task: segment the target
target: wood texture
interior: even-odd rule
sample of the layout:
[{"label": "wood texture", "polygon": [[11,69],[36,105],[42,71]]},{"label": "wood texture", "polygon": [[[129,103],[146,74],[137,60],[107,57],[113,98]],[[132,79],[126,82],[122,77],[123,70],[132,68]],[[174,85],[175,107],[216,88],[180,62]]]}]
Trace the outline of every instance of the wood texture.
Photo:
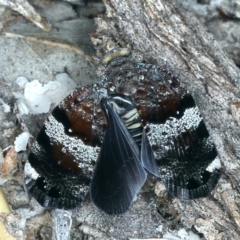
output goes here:
[{"label": "wood texture", "polygon": [[220,46],[201,24],[196,17],[181,6],[180,1],[174,0],[165,1],[161,0],[131,0],[104,0],[107,10],[106,16],[96,19],[97,29],[92,38],[96,48],[98,57],[102,57],[104,53],[113,48],[130,46],[134,59],[143,59],[155,64],[160,64],[166,61],[170,65],[177,76],[185,85],[194,98],[200,110],[212,138],[217,147],[219,156],[223,169],[221,180],[213,194],[209,198],[186,202],[176,200],[172,203],[179,214],[181,223],[184,227],[189,228],[193,226],[208,239],[240,239],[240,203],[239,199],[240,189],[239,165],[240,157],[240,77],[239,70],[223,51]]}]

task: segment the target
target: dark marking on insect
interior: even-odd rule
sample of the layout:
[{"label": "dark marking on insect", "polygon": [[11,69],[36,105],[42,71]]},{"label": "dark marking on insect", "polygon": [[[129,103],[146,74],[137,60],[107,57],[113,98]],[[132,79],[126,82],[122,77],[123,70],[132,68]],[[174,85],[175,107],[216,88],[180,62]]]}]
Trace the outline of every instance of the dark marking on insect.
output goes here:
[{"label": "dark marking on insect", "polygon": [[108,214],[120,214],[128,210],[133,200],[145,181],[147,176],[146,172],[144,168],[156,176],[159,177],[156,163],[153,152],[136,108],[131,99],[121,94],[109,94],[106,98],[102,98],[100,105],[107,120],[107,128],[99,156],[95,168],[90,187],[91,198],[95,204],[97,206]]},{"label": "dark marking on insect", "polygon": [[158,66],[139,62],[127,57],[119,57],[115,54],[113,60],[111,57],[102,80],[96,84],[88,85],[76,90],[59,104],[48,118],[34,143],[25,168],[25,183],[31,195],[43,206],[47,208],[58,208],[71,209],[82,203],[89,190],[91,198],[96,206],[111,215],[123,213],[127,211],[139,190],[145,182],[147,173],[152,174],[161,179],[172,196],[182,199],[193,199],[201,197],[207,197],[215,187],[221,175],[221,169],[216,169],[211,172],[206,169],[218,155],[216,149],[210,138],[205,125],[192,97],[182,86],[167,65]]}]

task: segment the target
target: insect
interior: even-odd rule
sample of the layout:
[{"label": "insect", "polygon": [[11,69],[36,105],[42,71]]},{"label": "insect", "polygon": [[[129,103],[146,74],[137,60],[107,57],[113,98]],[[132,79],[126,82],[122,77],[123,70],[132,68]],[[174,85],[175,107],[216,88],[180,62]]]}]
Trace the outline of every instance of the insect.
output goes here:
[{"label": "insect", "polygon": [[92,200],[98,208],[111,215],[124,213],[128,210],[133,200],[145,181],[148,174],[152,174],[162,180],[171,195],[180,199],[193,199],[208,196],[217,184],[221,174],[221,169],[216,169],[211,172],[206,169],[218,155],[216,149],[210,138],[205,125],[192,97],[173,74],[170,68],[166,65],[159,66],[138,62],[128,57],[122,56],[111,60],[102,79],[99,83],[85,86],[75,91],[61,102],[53,111],[46,121],[33,145],[27,162],[25,166],[25,183],[30,194],[43,206],[47,208],[60,208],[69,209],[79,206],[89,191]]},{"label": "insect", "polygon": [[90,191],[91,197],[96,206],[110,214],[118,214],[127,211],[135,196],[145,182],[147,175],[144,168],[153,174],[159,176],[156,163],[153,152],[136,108],[130,98],[120,94],[110,94],[107,98],[103,98],[100,103],[107,120],[107,127],[99,156],[96,165],[90,187]]}]

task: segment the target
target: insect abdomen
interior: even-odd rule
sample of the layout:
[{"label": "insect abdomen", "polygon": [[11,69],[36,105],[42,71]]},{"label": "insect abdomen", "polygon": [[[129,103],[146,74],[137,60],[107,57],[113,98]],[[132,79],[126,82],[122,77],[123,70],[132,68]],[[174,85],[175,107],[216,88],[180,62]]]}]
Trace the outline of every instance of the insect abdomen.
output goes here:
[{"label": "insect abdomen", "polygon": [[120,116],[123,121],[123,122],[130,134],[133,138],[137,145],[138,145],[139,149],[141,149],[141,145],[143,128],[140,117],[138,113],[136,108],[135,108],[131,110],[126,112],[122,115]]}]

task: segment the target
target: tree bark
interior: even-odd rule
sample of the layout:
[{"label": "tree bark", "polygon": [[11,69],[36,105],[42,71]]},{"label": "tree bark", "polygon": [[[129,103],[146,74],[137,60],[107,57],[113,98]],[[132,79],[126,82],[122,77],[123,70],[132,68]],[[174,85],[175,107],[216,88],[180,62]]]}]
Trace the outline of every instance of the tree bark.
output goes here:
[{"label": "tree bark", "polygon": [[[57,227],[62,227],[60,232],[56,227],[55,234],[67,234],[72,222],[70,239],[147,239],[164,237],[166,239],[171,239],[165,235],[170,232],[183,238],[184,233],[183,229],[203,234],[202,240],[240,239],[240,202],[238,197],[240,189],[239,184],[240,179],[238,175],[240,155],[240,92],[239,70],[223,51],[219,45],[200,23],[196,17],[181,6],[180,1],[174,0],[104,0],[107,10],[105,15],[96,19],[96,30],[91,37],[96,49],[97,60],[102,58],[105,53],[114,48],[121,47],[129,47],[132,51],[132,57],[137,60],[142,60],[159,65],[166,62],[173,70],[175,74],[193,96],[201,112],[212,139],[216,145],[223,170],[222,176],[217,187],[208,198],[186,201],[181,201],[177,199],[167,199],[163,185],[160,180],[153,186],[151,181],[147,182],[128,212],[119,216],[109,216],[97,209],[91,202],[89,198],[79,207],[71,211],[69,216],[63,212],[62,222],[58,222],[53,212],[53,217],[33,199],[29,203],[21,186],[17,185],[12,181],[6,182],[4,189],[11,189],[6,195],[13,208],[12,214],[3,218],[8,222],[8,226],[14,229],[24,229],[24,233],[18,234],[28,239],[50,239],[52,235],[52,219]],[[2,145],[9,145],[8,142],[14,142],[13,138],[9,140],[4,136],[15,129],[15,116],[13,116],[10,123],[3,128]],[[77,78],[77,71],[73,75],[73,70],[81,70],[80,65],[76,64],[76,68],[69,67],[71,74]],[[10,121],[8,117],[2,117],[2,124]],[[7,90],[1,85],[3,97]],[[18,180],[22,185],[22,178],[19,172]],[[103,73],[105,67],[101,67],[99,73]],[[73,61],[80,62],[71,57],[69,62]],[[66,58],[67,52],[62,50],[63,54]],[[80,80],[88,78],[80,75]],[[88,80],[93,80],[92,73]],[[9,105],[13,101],[9,98]],[[148,189],[155,187],[155,191]],[[38,72],[35,70],[35,79]],[[51,55],[50,51],[45,55]],[[15,63],[19,59],[16,56]],[[72,221],[68,221],[72,215]],[[48,75],[44,74],[46,80]]]},{"label": "tree bark", "polygon": [[[133,58],[142,59],[154,64],[161,64],[166,61],[172,68],[175,74],[193,96],[199,108],[213,141],[217,148],[219,157],[223,170],[223,174],[217,187],[210,197],[192,201],[185,201],[175,200],[171,203],[177,211],[181,222],[181,226],[188,228],[194,227],[208,239],[240,239],[240,202],[238,197],[240,193],[239,161],[240,157],[240,71],[227,56],[213,37],[199,21],[196,17],[181,6],[180,1],[174,0],[165,1],[161,0],[141,0],[137,1],[119,0],[104,0],[107,9],[106,16],[96,19],[97,31],[91,36],[97,50],[97,55],[100,59],[108,50],[118,47],[131,47]],[[169,227],[168,222],[163,222],[156,220],[166,231]],[[157,199],[156,204],[162,201]],[[153,232],[152,236],[157,236]]]}]

